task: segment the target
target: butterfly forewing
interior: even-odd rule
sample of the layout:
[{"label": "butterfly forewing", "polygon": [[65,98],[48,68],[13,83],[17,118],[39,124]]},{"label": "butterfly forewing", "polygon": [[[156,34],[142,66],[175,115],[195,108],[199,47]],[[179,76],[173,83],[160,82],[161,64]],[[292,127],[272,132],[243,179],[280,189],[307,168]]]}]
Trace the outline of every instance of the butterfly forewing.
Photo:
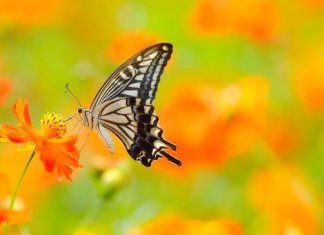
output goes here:
[{"label": "butterfly forewing", "polygon": [[111,139],[108,135],[107,129],[114,133],[123,143],[128,152],[134,160],[140,161],[144,166],[150,166],[153,161],[163,156],[176,165],[182,165],[179,160],[163,150],[170,148],[175,151],[177,147],[163,138],[163,131],[159,125],[159,119],[152,104],[157,90],[160,77],[172,53],[172,45],[167,43],[162,43],[145,49],[128,60],[111,75],[98,92],[90,108],[90,111],[96,121],[95,127],[108,148],[113,151],[113,144]]},{"label": "butterfly forewing", "polygon": [[172,52],[172,45],[167,43],[162,43],[150,47],[137,54],[128,60],[111,75],[103,85],[97,94],[90,108],[92,111],[97,106],[108,100],[119,97],[132,97],[141,98],[148,101],[150,104],[153,101],[158,85],[163,70],[171,56]]}]

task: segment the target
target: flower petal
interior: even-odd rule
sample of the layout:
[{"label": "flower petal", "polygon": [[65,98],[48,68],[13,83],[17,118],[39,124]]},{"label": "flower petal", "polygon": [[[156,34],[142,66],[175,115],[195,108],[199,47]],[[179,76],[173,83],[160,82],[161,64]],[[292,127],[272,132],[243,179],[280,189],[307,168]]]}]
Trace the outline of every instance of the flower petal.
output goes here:
[{"label": "flower petal", "polygon": [[22,100],[21,98],[14,104],[13,109],[13,111],[16,117],[20,124],[21,123],[25,123],[30,126],[32,126],[32,125],[29,112],[29,105],[27,100]]},{"label": "flower petal", "polygon": [[62,180],[64,177],[71,181],[70,175],[73,173],[72,167],[82,167],[79,163],[79,158],[80,154],[75,145],[77,140],[77,136],[72,136],[67,138],[61,139],[46,139],[36,144],[38,150],[40,154],[40,157],[44,164],[46,171],[51,172],[56,168],[58,176],[58,180]]},{"label": "flower petal", "polygon": [[1,211],[0,209],[0,223],[3,222],[7,221],[8,219],[8,210],[6,210],[2,209]]},{"label": "flower petal", "polygon": [[16,128],[10,124],[4,124],[0,126],[0,142],[4,142],[21,143],[26,143],[30,142],[30,138],[28,134],[24,131],[20,130]]}]

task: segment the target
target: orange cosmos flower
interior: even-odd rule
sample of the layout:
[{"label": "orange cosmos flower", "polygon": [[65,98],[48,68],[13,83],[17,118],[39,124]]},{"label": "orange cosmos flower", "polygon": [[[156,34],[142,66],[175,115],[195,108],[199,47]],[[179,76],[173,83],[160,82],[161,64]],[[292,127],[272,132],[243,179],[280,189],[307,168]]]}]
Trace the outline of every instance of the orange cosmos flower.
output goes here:
[{"label": "orange cosmos flower", "polygon": [[114,38],[110,45],[108,49],[108,57],[117,63],[121,63],[123,62],[131,56],[140,51],[148,47],[157,43],[161,42],[157,36],[149,34],[150,33],[140,32],[132,32],[125,34]]},{"label": "orange cosmos flower", "polygon": [[301,147],[302,143],[302,136],[301,131],[299,127],[293,119],[285,117],[280,117],[276,118],[273,118],[268,122],[265,133],[265,139],[267,143],[273,152],[279,157],[286,158],[292,156],[292,152],[293,153]]},{"label": "orange cosmos flower", "polygon": [[248,0],[244,1],[234,0],[199,0],[191,13],[190,22],[190,28],[193,24],[195,30],[202,35],[232,33],[247,36],[258,41],[268,41],[273,39],[277,36],[279,17],[277,6],[273,2],[265,0],[265,1]]},{"label": "orange cosmos flower", "polygon": [[32,144],[36,146],[36,150],[39,154],[41,159],[44,164],[46,171],[51,172],[56,168],[58,175],[58,179],[62,180],[64,176],[68,179],[71,180],[70,176],[73,171],[71,167],[81,167],[78,161],[79,157],[79,152],[75,146],[78,137],[74,136],[63,138],[63,136],[66,132],[66,128],[62,116],[54,113],[44,115],[41,121],[41,129],[40,131],[34,128],[30,119],[28,102],[20,99],[13,107],[14,114],[19,124],[19,129],[10,124],[3,124],[0,128],[0,141],[21,144]]},{"label": "orange cosmos flower", "polygon": [[9,94],[11,90],[11,83],[8,79],[2,78],[0,78],[0,105],[3,105],[6,101]]},{"label": "orange cosmos flower", "polygon": [[274,169],[266,169],[258,171],[253,175],[250,186],[250,190],[251,200],[254,204],[268,219],[269,227],[259,233],[262,234],[269,234],[281,235],[288,234],[288,231],[299,231],[291,234],[317,234],[318,222],[316,218],[317,211],[316,210],[319,206],[309,188],[303,179],[299,176],[297,172],[290,172],[287,170],[280,168],[276,168]]},{"label": "orange cosmos flower", "polygon": [[298,97],[307,110],[313,113],[322,113],[324,110],[324,70],[323,68],[324,64],[322,55],[317,52],[323,50],[323,46],[318,46],[306,52],[302,58],[298,57],[296,64],[294,66],[294,71],[293,76],[291,79],[295,88]]},{"label": "orange cosmos flower", "polygon": [[197,235],[195,234],[204,235],[243,235],[243,230],[239,223],[233,220],[227,219],[211,220],[207,221],[193,220],[187,220],[178,216],[165,216],[154,221],[147,225],[142,228],[137,228],[132,230],[127,233],[127,235],[151,235],[149,234],[162,235],[176,234],[179,235]]},{"label": "orange cosmos flower", "polygon": [[[179,89],[168,103],[168,105],[160,114],[162,122],[161,125],[164,128],[167,138],[178,145],[177,153],[179,158],[183,161],[183,169],[196,169],[200,167],[213,167],[224,163],[228,158],[245,153],[252,145],[259,135],[262,133],[264,126],[265,113],[267,102],[268,85],[267,80],[262,77],[248,77],[236,83],[230,84],[223,87],[216,87],[201,85],[197,84]],[[161,164],[171,170],[172,165],[167,166],[161,162]],[[180,122],[182,127],[178,126]]]},{"label": "orange cosmos flower", "polygon": [[311,6],[312,7],[322,9],[324,6],[324,0],[300,0],[307,5]]},{"label": "orange cosmos flower", "polygon": [[18,23],[26,25],[40,24],[44,24],[46,22],[50,20],[50,19],[57,11],[63,0],[48,0],[46,5],[42,0],[0,0],[0,21]]}]

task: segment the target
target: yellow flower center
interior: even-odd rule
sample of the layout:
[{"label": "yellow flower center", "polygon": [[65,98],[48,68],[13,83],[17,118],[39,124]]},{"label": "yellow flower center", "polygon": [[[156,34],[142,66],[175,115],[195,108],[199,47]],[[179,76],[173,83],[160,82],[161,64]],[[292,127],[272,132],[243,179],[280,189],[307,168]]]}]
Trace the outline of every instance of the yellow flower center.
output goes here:
[{"label": "yellow flower center", "polygon": [[41,131],[45,138],[59,138],[63,137],[66,132],[66,128],[65,123],[61,114],[51,113],[46,113],[41,120]]}]

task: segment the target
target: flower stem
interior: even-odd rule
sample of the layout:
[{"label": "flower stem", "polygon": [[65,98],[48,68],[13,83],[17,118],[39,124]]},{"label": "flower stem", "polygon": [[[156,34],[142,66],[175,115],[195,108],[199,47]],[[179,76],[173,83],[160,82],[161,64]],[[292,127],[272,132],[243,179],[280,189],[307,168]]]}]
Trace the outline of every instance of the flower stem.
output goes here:
[{"label": "flower stem", "polygon": [[[13,210],[14,205],[17,194],[23,179],[32,160],[35,155],[36,151],[36,148],[35,148],[29,158],[22,172],[16,185],[12,194],[11,199],[9,206],[9,211]],[[8,223],[6,223],[4,227],[3,234],[6,235],[7,233],[8,227]]]},{"label": "flower stem", "polygon": [[71,234],[74,234],[79,229],[83,228],[88,225],[92,223],[104,209],[105,207],[105,201],[101,199],[99,199],[89,212],[84,216],[74,228]]}]

